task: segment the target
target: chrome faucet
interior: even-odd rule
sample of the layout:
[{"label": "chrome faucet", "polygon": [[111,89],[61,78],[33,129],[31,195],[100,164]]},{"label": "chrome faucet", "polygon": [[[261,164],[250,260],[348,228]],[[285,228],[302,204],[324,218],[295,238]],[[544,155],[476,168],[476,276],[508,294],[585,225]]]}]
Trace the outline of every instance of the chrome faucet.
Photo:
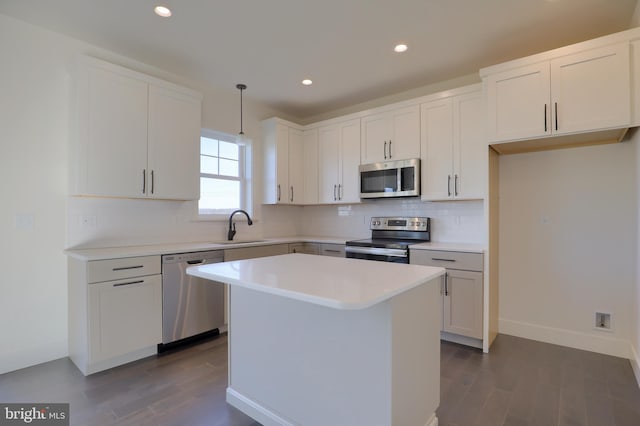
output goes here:
[{"label": "chrome faucet", "polygon": [[247,212],[243,210],[239,209],[234,211],[230,214],[229,220],[228,239],[230,241],[232,241],[236,233],[236,229],[235,224],[232,220],[233,216],[237,213],[241,213],[245,215],[247,217],[247,221],[248,225],[252,225],[253,222],[251,218]]}]

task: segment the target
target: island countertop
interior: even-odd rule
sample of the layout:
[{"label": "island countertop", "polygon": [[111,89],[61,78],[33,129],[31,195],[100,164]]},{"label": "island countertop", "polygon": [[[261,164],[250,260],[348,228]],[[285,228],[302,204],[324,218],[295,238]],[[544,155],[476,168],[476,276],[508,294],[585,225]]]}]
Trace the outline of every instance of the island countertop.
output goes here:
[{"label": "island countertop", "polygon": [[354,259],[329,257],[294,253],[283,255],[188,267],[187,274],[207,279],[314,304],[342,310],[364,309],[384,301],[444,274],[444,268]]}]

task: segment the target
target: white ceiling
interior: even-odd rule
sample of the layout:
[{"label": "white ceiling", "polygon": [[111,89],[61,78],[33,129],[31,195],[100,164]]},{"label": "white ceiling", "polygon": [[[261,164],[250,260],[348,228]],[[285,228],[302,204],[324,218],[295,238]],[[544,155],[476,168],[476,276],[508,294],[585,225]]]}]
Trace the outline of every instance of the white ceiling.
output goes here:
[{"label": "white ceiling", "polygon": [[[479,68],[629,28],[637,0],[267,0],[0,0],[0,12],[68,35],[188,78],[214,86],[235,90],[235,83],[247,83],[246,97],[264,102],[291,116],[303,118],[441,81],[477,72]],[[161,3],[171,7],[174,16],[168,19],[159,18],[152,12],[153,6]],[[392,49],[399,42],[405,42],[410,48],[405,54],[394,53]],[[303,87],[299,82],[306,77],[313,79],[313,87]]]}]

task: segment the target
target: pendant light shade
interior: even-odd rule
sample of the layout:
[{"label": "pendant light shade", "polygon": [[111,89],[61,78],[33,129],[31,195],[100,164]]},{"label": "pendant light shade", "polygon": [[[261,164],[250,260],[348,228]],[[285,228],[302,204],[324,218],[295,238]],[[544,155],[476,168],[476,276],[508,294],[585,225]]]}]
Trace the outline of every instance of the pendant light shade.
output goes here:
[{"label": "pendant light shade", "polygon": [[244,84],[236,84],[236,88],[240,90],[240,131],[236,139],[236,143],[239,145],[245,145],[248,143],[248,139],[245,135],[243,131],[243,105],[242,92],[248,87]]}]

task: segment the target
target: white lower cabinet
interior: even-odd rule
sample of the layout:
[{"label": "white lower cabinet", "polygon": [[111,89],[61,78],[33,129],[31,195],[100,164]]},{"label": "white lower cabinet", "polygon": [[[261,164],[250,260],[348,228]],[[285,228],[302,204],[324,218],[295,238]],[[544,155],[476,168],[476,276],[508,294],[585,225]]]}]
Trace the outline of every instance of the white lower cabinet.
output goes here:
[{"label": "white lower cabinet", "polygon": [[135,352],[146,347],[157,345],[161,341],[162,285],[161,274],[102,283],[90,284],[88,293],[90,349],[93,361],[99,362],[125,354]]},{"label": "white lower cabinet", "polygon": [[[442,332],[442,339],[474,345],[482,348],[483,327],[483,253],[473,253],[431,250],[411,250],[410,254],[411,264],[443,267],[447,270],[442,282],[441,292],[443,299]],[[457,335],[476,340],[468,340],[456,338]]]},{"label": "white lower cabinet", "polygon": [[456,270],[452,269],[447,269],[443,294],[443,318],[442,331],[479,339],[482,339],[483,327],[483,286],[482,284],[483,276],[482,272]]},{"label": "white lower cabinet", "polygon": [[312,243],[307,242],[303,243],[294,243],[289,245],[289,253],[297,253],[321,255],[325,256],[340,257],[345,257],[345,247],[343,244],[321,243]]},{"label": "white lower cabinet", "polygon": [[157,345],[162,340],[162,283],[160,255],[93,261],[81,261],[73,258],[69,259],[69,356],[83,374],[88,375],[157,353]]}]

